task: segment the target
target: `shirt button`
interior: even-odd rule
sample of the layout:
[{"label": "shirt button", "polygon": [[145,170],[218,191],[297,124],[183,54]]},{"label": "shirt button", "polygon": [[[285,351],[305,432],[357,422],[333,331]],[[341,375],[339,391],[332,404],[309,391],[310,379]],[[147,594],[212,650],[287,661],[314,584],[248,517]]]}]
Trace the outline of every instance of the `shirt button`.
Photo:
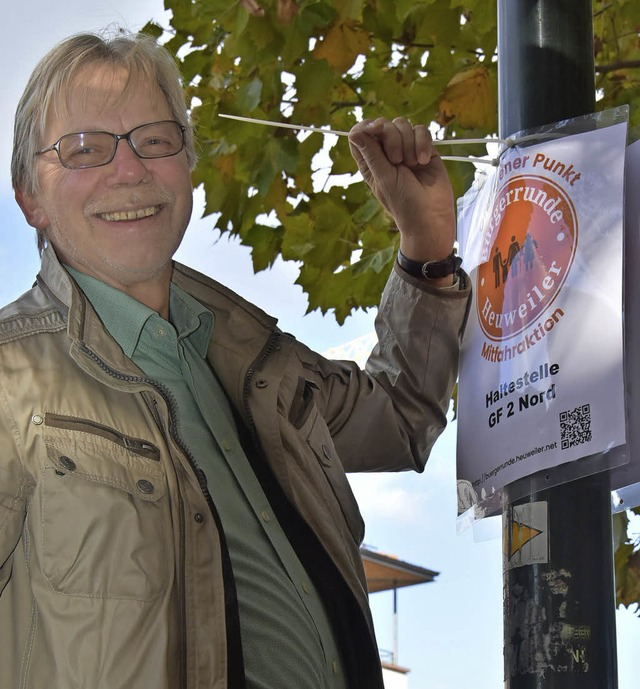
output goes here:
[{"label": "shirt button", "polygon": [[303,581],[302,584],[302,588],[304,592],[308,594],[308,592],[309,594],[311,589],[309,584],[307,581]]},{"label": "shirt button", "polygon": [[222,441],[222,445],[223,449],[227,451],[231,450],[232,446],[232,445],[229,439],[225,437]]},{"label": "shirt button", "polygon": [[140,479],[136,484],[139,491],[145,494],[151,494],[155,491],[154,485],[149,481],[144,479]]},{"label": "shirt button", "polygon": [[332,670],[333,674],[338,674],[338,669],[339,667],[338,662],[337,660],[333,660],[332,665]]},{"label": "shirt button", "polygon": [[261,513],[261,517],[264,522],[267,523],[271,520],[271,516],[269,512],[267,510],[263,510]]}]

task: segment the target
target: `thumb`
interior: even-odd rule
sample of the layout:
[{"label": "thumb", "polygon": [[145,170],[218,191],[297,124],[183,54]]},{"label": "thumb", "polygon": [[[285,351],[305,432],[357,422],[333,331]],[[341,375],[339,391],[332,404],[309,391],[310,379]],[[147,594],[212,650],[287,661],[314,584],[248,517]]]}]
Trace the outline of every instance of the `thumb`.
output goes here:
[{"label": "thumb", "polygon": [[362,131],[354,131],[349,136],[349,142],[352,155],[357,164],[360,171],[367,181],[373,177],[379,179],[388,175],[393,167],[386,155],[378,139]]}]

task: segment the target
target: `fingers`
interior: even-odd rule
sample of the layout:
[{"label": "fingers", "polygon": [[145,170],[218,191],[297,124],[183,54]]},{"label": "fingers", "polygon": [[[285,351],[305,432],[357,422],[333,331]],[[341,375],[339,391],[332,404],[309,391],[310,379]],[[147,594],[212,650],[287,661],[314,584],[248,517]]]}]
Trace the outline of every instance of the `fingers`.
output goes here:
[{"label": "fingers", "polygon": [[368,158],[372,153],[373,147],[381,149],[389,163],[396,165],[403,164],[411,168],[428,164],[432,157],[436,155],[431,135],[427,127],[421,124],[414,126],[405,118],[398,117],[391,121],[381,118],[361,122],[352,129],[350,135],[350,141],[360,153],[360,157]]}]

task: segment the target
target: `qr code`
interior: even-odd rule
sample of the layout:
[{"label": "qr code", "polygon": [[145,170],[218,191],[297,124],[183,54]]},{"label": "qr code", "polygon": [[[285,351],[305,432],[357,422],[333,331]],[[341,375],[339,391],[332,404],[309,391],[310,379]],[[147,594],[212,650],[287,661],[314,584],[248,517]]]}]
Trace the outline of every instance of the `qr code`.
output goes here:
[{"label": "qr code", "polygon": [[561,449],[567,449],[588,442],[592,440],[590,404],[586,404],[569,411],[560,412],[559,416],[561,437]]}]

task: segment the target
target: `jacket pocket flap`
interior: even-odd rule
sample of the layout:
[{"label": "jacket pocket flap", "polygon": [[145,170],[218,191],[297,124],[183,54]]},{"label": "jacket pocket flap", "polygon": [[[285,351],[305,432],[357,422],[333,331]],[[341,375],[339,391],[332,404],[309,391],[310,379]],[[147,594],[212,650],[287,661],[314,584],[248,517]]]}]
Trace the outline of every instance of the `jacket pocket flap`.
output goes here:
[{"label": "jacket pocket flap", "polygon": [[164,497],[166,490],[164,472],[160,463],[111,444],[105,448],[106,442],[97,441],[69,440],[59,438],[45,437],[45,442],[47,449],[47,458],[54,470],[60,475],[66,475],[109,486],[128,493],[137,499],[154,503]]}]

